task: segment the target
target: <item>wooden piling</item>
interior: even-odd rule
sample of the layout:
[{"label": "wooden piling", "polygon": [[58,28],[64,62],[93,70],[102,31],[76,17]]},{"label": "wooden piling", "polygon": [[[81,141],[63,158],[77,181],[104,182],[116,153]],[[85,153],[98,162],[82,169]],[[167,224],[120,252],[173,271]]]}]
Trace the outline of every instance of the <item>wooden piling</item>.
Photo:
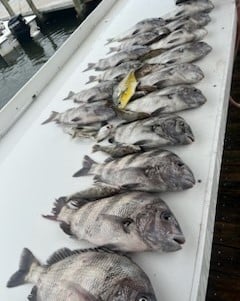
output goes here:
[{"label": "wooden piling", "polygon": [[15,15],[14,11],[13,10],[8,2],[8,0],[0,0],[0,1],[8,12],[11,17]]},{"label": "wooden piling", "polygon": [[86,8],[86,5],[84,0],[73,0],[74,7],[77,13],[77,16],[81,18],[84,16]]},{"label": "wooden piling", "polygon": [[26,0],[26,1],[33,12],[41,22],[42,21],[44,20],[43,14],[39,11],[35,5],[32,0]]}]

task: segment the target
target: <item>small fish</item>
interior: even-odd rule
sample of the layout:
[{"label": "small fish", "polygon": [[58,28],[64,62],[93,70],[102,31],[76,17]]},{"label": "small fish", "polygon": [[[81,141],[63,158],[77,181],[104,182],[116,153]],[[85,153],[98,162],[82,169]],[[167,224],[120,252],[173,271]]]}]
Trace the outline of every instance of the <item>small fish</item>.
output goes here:
[{"label": "small fish", "polygon": [[108,69],[104,72],[96,76],[90,76],[89,78],[89,82],[97,81],[101,82],[104,81],[108,81],[112,80],[119,81],[123,79],[131,70],[137,70],[144,64],[139,61],[130,61],[121,64],[115,67]]},{"label": "small fish", "polygon": [[60,226],[65,233],[80,240],[86,240],[98,246],[106,246],[112,249],[125,252],[137,252],[158,250],[165,252],[170,252],[179,250],[185,241],[182,231],[175,217],[167,205],[156,194],[143,192],[126,192],[111,197],[102,199],[92,202],[85,202],[79,203],[72,209],[69,203],[55,202],[53,210],[53,215],[43,217],[60,222]]},{"label": "small fish", "polygon": [[191,16],[189,16],[177,19],[168,23],[167,26],[168,29],[172,32],[178,30],[182,28],[187,30],[189,31],[193,31],[207,25],[211,20],[209,14],[205,13],[198,13]]},{"label": "small fish", "polygon": [[126,108],[133,111],[138,111],[145,112],[150,114],[155,113],[155,114],[164,113],[171,113],[189,109],[196,108],[202,105],[207,101],[205,97],[200,90],[194,87],[190,86],[174,86],[170,87],[150,93],[147,95],[130,102]]},{"label": "small fish", "polygon": [[64,100],[68,99],[72,99],[74,102],[79,103],[94,102],[108,99],[112,97],[114,87],[117,83],[113,81],[107,81],[100,83],[88,89],[83,90],[77,93],[70,91],[69,94]]},{"label": "small fish", "polygon": [[160,18],[149,18],[138,22],[126,32],[119,35],[114,38],[108,39],[107,45],[108,43],[119,41],[123,41],[123,40],[131,38],[138,34],[151,31],[154,31],[155,28],[163,27],[166,23],[166,22],[164,19]]},{"label": "small fish", "polygon": [[[116,143],[116,150],[119,144],[123,144],[141,147],[140,149],[144,149],[145,150],[161,146],[170,145],[178,145],[189,144],[194,141],[194,136],[190,127],[185,120],[181,117],[176,115],[170,114],[162,115],[145,119],[117,126],[112,134],[113,136],[112,142]],[[105,146],[101,146],[102,148]]]},{"label": "small fish", "polygon": [[146,32],[135,35],[131,38],[127,39],[120,43],[120,45],[115,47],[110,47],[109,49],[109,53],[123,50],[137,45],[139,46],[143,46],[148,45],[161,39],[167,35],[168,33],[169,35],[169,29],[168,29],[164,27],[162,28],[162,32],[158,32],[160,31],[159,29],[155,31]]},{"label": "small fish", "polygon": [[211,1],[207,0],[190,0],[192,1],[187,1],[178,5],[178,8],[174,11],[164,16],[164,18],[167,23],[170,21],[175,20],[180,18],[194,15],[198,13],[204,12],[207,13],[211,11],[214,7],[214,6]]},{"label": "small fish", "polygon": [[138,90],[141,90],[141,86],[146,87],[150,86],[151,87],[162,88],[175,85],[184,84],[193,84],[198,82],[204,78],[204,75],[201,69],[196,65],[188,63],[181,64],[171,65],[162,69],[160,65],[160,70],[157,70],[157,66],[154,64],[155,71],[139,79],[139,83]]},{"label": "small fish", "polygon": [[138,59],[146,54],[150,51],[149,47],[145,46],[134,46],[132,47],[124,50],[100,60],[96,63],[90,63],[88,64],[88,68],[83,71],[86,71],[91,69],[95,69],[97,71],[102,71],[111,68],[115,67],[122,63],[134,60],[138,60]]},{"label": "small fish", "polygon": [[113,95],[113,101],[120,109],[124,109],[133,95],[134,95],[138,82],[135,76],[134,69],[127,74],[115,89]]},{"label": "small fish", "polygon": [[77,177],[91,175],[95,175],[94,179],[97,182],[101,182],[122,187],[131,190],[154,192],[165,191],[178,191],[191,188],[196,183],[192,172],[190,169],[177,155],[166,150],[155,149],[151,151],[128,155],[121,158],[99,164],[87,156],[84,157],[82,170],[81,169],[72,176]]},{"label": "small fish", "polygon": [[85,103],[77,107],[69,109],[64,112],[60,113],[53,111],[48,119],[41,124],[45,124],[54,121],[59,124],[74,126],[76,127],[88,124],[99,122],[103,122],[111,119],[116,117],[116,113],[114,109],[110,106],[109,106],[107,101],[104,102]]},{"label": "small fish", "polygon": [[97,144],[92,147],[92,152],[102,151],[107,153],[113,158],[123,157],[124,156],[130,154],[138,153],[142,151],[142,149],[141,147],[137,145],[133,145],[121,143],[122,144],[108,145],[101,145]]},{"label": "small fish", "polygon": [[188,63],[193,62],[197,60],[199,60],[206,56],[212,49],[213,48],[206,43],[202,41],[198,42],[192,42],[181,45],[164,52],[161,54],[155,57],[146,60],[146,63],[151,64],[160,64],[164,65],[173,64]]},{"label": "small fish", "polygon": [[19,270],[8,280],[7,287],[14,287],[28,283],[33,283],[34,286],[31,292],[31,300],[58,301],[66,301],[73,296],[76,301],[76,293],[79,297],[77,300],[85,301],[108,300],[119,300],[120,295],[122,301],[140,301],[144,300],[153,301],[157,301],[150,281],[146,274],[129,258],[118,253],[103,248],[99,248],[79,250],[72,250],[65,248],[58,250],[48,259],[46,264],[41,264],[29,250],[25,248],[22,253],[19,268]]},{"label": "small fish", "polygon": [[207,30],[201,28],[190,32],[184,29],[180,29],[173,32],[166,37],[157,42],[152,44],[149,46],[152,50],[157,49],[167,50],[185,43],[195,41],[201,40],[203,37],[207,35]]}]

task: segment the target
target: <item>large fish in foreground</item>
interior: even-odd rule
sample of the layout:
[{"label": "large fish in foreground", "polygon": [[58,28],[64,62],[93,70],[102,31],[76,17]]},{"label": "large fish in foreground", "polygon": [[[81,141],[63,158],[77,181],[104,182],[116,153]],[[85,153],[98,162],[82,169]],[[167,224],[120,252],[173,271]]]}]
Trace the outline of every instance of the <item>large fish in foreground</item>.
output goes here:
[{"label": "large fish in foreground", "polygon": [[46,264],[41,264],[29,250],[25,248],[22,253],[18,271],[8,280],[7,287],[14,287],[28,283],[34,284],[28,300],[49,301],[100,301],[118,300],[125,301],[140,301],[145,300],[152,301],[156,301],[155,294],[149,279],[145,273],[129,258],[120,254],[101,248],[78,250],[72,250],[65,248],[58,250],[48,259]]},{"label": "large fish in foreground", "polygon": [[124,157],[105,162],[102,164],[97,163],[87,156],[84,157],[83,168],[74,174],[74,177],[89,175],[95,175],[94,179],[97,182],[101,182],[126,188],[131,190],[159,192],[160,191],[178,191],[191,188],[196,183],[192,172],[188,166],[175,154],[169,151],[157,149],[151,151],[124,156]]},{"label": "large fish in foreground", "polygon": [[185,241],[183,234],[177,221],[170,209],[156,194],[144,192],[126,192],[121,194],[91,202],[84,200],[77,202],[63,202],[62,198],[56,201],[53,210],[53,215],[46,215],[45,217],[51,220],[55,220],[60,222],[60,226],[65,233],[79,240],[86,240],[98,246],[106,246],[109,248],[126,252],[135,252],[159,250],[165,252],[170,252],[179,250]]},{"label": "large fish in foreground", "polygon": [[[139,90],[141,90],[141,86],[151,87],[153,86],[157,88],[162,88],[175,85],[184,84],[193,84],[198,82],[204,78],[204,74],[200,68],[196,65],[188,63],[172,65],[167,67],[158,69],[157,65],[153,65],[153,72],[139,79]],[[148,68],[150,69],[151,64]]]},{"label": "large fish in foreground", "polygon": [[194,141],[194,136],[190,127],[187,123],[182,117],[171,114],[166,115],[162,115],[141,120],[125,124],[121,124],[115,128],[112,132],[113,137],[111,141],[118,144],[127,144],[140,146],[141,148],[148,149],[160,146],[169,145],[178,145],[189,144]]},{"label": "large fish in foreground", "polygon": [[138,112],[145,112],[150,114],[155,113],[171,113],[180,111],[199,107],[205,103],[206,99],[200,90],[194,87],[190,86],[173,86],[167,88],[150,93],[145,96],[132,101],[127,104],[127,109]]},{"label": "large fish in foreground", "polygon": [[188,63],[196,61],[201,59],[207,55],[212,49],[213,48],[206,43],[202,41],[199,42],[192,42],[181,45],[164,52],[161,54],[149,59],[146,59],[145,62],[149,64],[160,64],[164,65],[173,64]]}]

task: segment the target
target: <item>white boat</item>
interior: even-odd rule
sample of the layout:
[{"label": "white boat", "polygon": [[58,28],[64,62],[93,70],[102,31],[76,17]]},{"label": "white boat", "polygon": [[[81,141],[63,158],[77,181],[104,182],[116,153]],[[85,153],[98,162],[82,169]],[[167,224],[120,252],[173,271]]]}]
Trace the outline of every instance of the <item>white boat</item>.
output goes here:
[{"label": "white boat", "polygon": [[[19,43],[17,39],[13,36],[8,26],[8,21],[1,21],[0,24],[0,34],[1,32],[0,39],[0,56],[4,57],[13,51],[18,47],[19,47]],[[37,36],[40,32],[39,28],[37,25],[36,21],[36,17],[37,16],[33,15],[32,16],[28,16],[24,18],[27,25],[28,23],[30,27],[30,34],[33,38]]]},{"label": "white boat", "polygon": [[[55,198],[73,193],[91,185],[92,177],[72,178],[73,173],[80,169],[83,156],[91,153],[92,141],[74,140],[53,123],[44,126],[40,124],[48,118],[51,111],[63,111],[74,105],[69,101],[62,101],[68,94],[70,90],[79,91],[86,88],[87,77],[93,73],[83,71],[90,62],[96,62],[107,54],[106,40],[117,35],[144,18],[159,17],[175,9],[175,1],[163,0],[104,0],[89,16],[56,53],[12,99],[0,112],[0,208],[0,235],[1,239],[0,262],[1,300],[11,300],[16,301],[25,300],[31,289],[28,285],[10,289],[3,287],[11,275],[17,270],[22,249],[27,246],[44,262],[56,250],[62,247],[67,247],[71,249],[90,246],[86,243],[68,239],[55,223],[43,219],[41,215],[49,213]],[[133,259],[140,265],[151,279],[158,301],[204,301],[207,287],[217,195],[231,80],[236,29],[236,15],[235,0],[212,0],[216,8],[211,13],[212,22],[207,26],[208,34],[205,41],[213,47],[212,53],[197,63],[206,76],[197,86],[207,98],[207,102],[200,108],[179,113],[192,127],[196,140],[192,145],[167,148],[179,155],[190,166],[198,183],[192,189],[176,193],[162,193],[161,196],[173,211],[187,239],[181,251],[161,254],[156,252],[134,255]],[[104,154],[94,154],[94,160],[101,161]]]}]

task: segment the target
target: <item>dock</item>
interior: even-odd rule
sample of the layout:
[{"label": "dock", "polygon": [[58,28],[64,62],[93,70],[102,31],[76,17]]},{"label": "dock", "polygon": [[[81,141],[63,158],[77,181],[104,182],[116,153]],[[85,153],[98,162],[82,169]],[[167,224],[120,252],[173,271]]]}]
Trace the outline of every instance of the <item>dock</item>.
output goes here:
[{"label": "dock", "polygon": [[[72,0],[34,0],[33,2],[40,13],[45,14],[53,13],[59,11],[67,9],[74,8],[74,1]],[[9,0],[8,2],[15,14],[22,14],[23,16],[27,16],[33,14],[33,13],[27,2],[28,1],[18,0]],[[1,2],[0,5],[0,20],[4,20],[9,19],[9,14]],[[84,3],[95,1],[96,0],[85,0]]]}]

